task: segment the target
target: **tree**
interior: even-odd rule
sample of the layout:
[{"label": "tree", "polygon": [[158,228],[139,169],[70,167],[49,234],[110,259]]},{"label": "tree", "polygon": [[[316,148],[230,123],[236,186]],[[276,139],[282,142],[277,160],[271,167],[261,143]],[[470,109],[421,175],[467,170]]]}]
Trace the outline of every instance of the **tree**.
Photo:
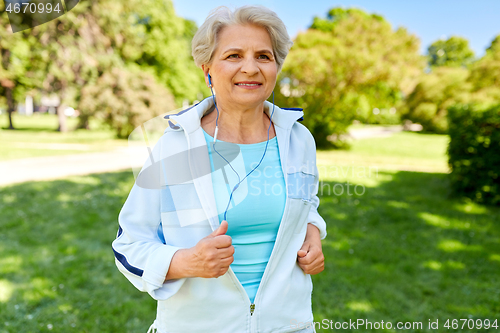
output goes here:
[{"label": "tree", "polygon": [[[178,107],[185,100],[192,101],[201,97],[206,89],[202,71],[196,67],[190,53],[190,42],[196,31],[196,26],[193,22],[176,16],[171,0],[134,0],[122,2],[103,0],[94,2],[91,9],[92,15],[110,41],[110,46],[127,68],[140,66],[141,70],[154,76],[157,82],[165,86],[173,95]],[[87,119],[92,116],[88,111],[80,108],[82,119]]]},{"label": "tree", "polygon": [[[433,53],[436,57],[441,56],[435,63],[430,73],[423,75],[414,90],[408,97],[406,103],[406,118],[423,125],[425,131],[445,134],[448,130],[448,123],[447,110],[456,104],[468,103],[481,104],[483,108],[500,102],[500,36],[496,36],[482,58],[470,64],[472,51],[468,49],[467,40],[455,36],[445,41],[436,41],[429,49],[429,54]],[[438,50],[447,50],[441,52]]]},{"label": "tree", "polygon": [[194,101],[203,92],[208,93],[201,69],[197,68],[191,55],[191,41],[197,29],[194,22],[176,16],[172,1],[145,0],[139,2],[133,7],[133,11],[137,16],[139,24],[143,25],[145,33],[140,40],[142,45],[138,48],[141,52],[132,57],[127,56],[124,52],[120,53],[126,62],[133,61],[138,64],[145,70],[149,71],[155,75],[159,82],[163,82],[174,95],[179,106],[184,100]]},{"label": "tree", "polygon": [[121,61],[113,52],[110,41],[93,17],[89,2],[82,2],[71,11],[60,17],[48,23],[34,28],[31,32],[39,39],[38,51],[33,56],[36,76],[41,80],[41,89],[48,95],[56,94],[60,99],[60,105],[56,108],[59,121],[59,131],[64,132],[68,130],[66,124],[65,108],[70,105],[75,106],[78,102],[80,89],[86,84],[96,79],[104,70],[108,66],[121,66]]},{"label": "tree", "polygon": [[138,64],[143,70],[152,74],[173,93],[178,106],[185,100],[193,101],[199,97],[200,93],[207,92],[202,71],[196,67],[192,58],[190,43],[197,29],[194,22],[176,16],[173,5],[172,0],[145,0],[115,1],[107,0],[97,1],[93,0],[91,9],[92,15],[110,39],[113,50],[118,54],[125,64]]},{"label": "tree", "polygon": [[455,67],[460,66],[468,66],[474,59],[474,52],[470,49],[468,40],[461,37],[453,36],[446,40],[439,40],[435,42],[428,47],[428,54],[429,64],[432,66],[451,66]]},{"label": "tree", "polygon": [[28,72],[30,66],[29,55],[31,47],[37,41],[26,32],[22,32],[14,34],[11,29],[5,7],[0,9],[0,104],[6,104],[9,121],[9,129],[15,129],[12,119],[12,113],[17,109],[17,101],[22,99],[32,89],[35,84],[30,76]]},{"label": "tree", "polygon": [[467,81],[469,76],[469,71],[464,68],[448,67],[444,66],[435,68],[430,73],[423,75],[413,91],[408,96],[406,100],[406,113],[403,117],[417,123],[420,123],[426,132],[442,133],[446,133],[448,128],[447,115],[447,109],[451,106],[458,103],[467,103],[470,99],[469,93],[472,85]]},{"label": "tree", "polygon": [[472,94],[471,98],[473,102],[489,105],[500,103],[500,35],[498,35],[492,42],[490,46],[488,47],[484,56],[470,66],[470,76],[468,80],[472,85]]},{"label": "tree", "polygon": [[[82,2],[71,11],[52,21],[34,28],[13,34],[5,24],[0,25],[0,33],[8,37],[0,39],[3,46],[3,68],[10,68],[10,75],[19,78],[16,84],[18,99],[22,98],[29,89],[36,89],[39,94],[55,94],[60,98],[61,102],[57,109],[60,131],[67,131],[64,110],[67,105],[76,105],[79,95],[79,89],[88,82],[98,77],[99,69],[120,65],[120,60],[110,47],[110,40],[106,37],[89,10],[90,2]],[[9,90],[5,88],[7,100],[9,96]],[[13,70],[17,68],[15,76]]]},{"label": "tree", "polygon": [[148,73],[141,71],[140,68],[131,69],[119,68],[114,68],[110,71],[105,73],[98,78],[96,82],[85,86],[81,92],[80,108],[109,124],[116,132],[118,138],[125,138],[137,127],[146,121],[159,115],[175,108],[174,98],[167,88],[157,83],[154,76]]},{"label": "tree", "polygon": [[487,52],[500,52],[500,35],[497,35],[493,40],[491,43],[491,45],[487,48]]},{"label": "tree", "polygon": [[390,24],[379,15],[368,14],[358,9],[333,8],[328,14],[327,19],[315,18],[310,30],[298,35],[284,65],[281,75],[281,88],[276,100],[283,105],[303,107],[305,111],[304,124],[311,130],[319,147],[335,146],[340,147],[344,145],[343,136],[354,119],[366,120],[374,108],[391,108],[403,99],[403,94],[411,91],[425,64],[423,57],[418,54],[419,42],[417,37],[408,33],[404,28],[392,29]]},{"label": "tree", "polygon": [[[55,94],[60,97],[61,103],[57,110],[59,118],[59,130],[66,131],[64,110],[67,105],[77,106],[80,110],[80,120],[79,127],[88,128],[89,119],[94,116],[93,111],[80,108],[81,90],[88,85],[93,85],[101,78],[115,75],[114,69],[124,72],[139,66],[143,72],[149,73],[155,77],[154,81],[159,82],[166,88],[170,88],[179,104],[186,99],[194,100],[198,97],[204,86],[202,71],[195,67],[189,52],[189,43],[196,29],[194,23],[175,16],[171,0],[133,0],[122,2],[107,0],[96,1],[92,0],[80,3],[72,10],[54,20],[26,31],[28,35],[37,42],[27,48],[29,59],[23,68],[28,71],[33,80],[33,85],[46,94]],[[166,90],[162,90],[166,98],[171,98],[172,94]],[[101,79],[100,86],[104,83],[110,80]],[[169,108],[175,108],[175,105],[167,103]],[[8,43],[10,50],[13,44]]]},{"label": "tree", "polygon": [[500,87],[500,35],[498,35],[492,42],[490,46],[486,51],[486,53],[484,56],[471,66],[471,75],[470,80],[474,86],[474,90],[479,90],[488,87]]}]

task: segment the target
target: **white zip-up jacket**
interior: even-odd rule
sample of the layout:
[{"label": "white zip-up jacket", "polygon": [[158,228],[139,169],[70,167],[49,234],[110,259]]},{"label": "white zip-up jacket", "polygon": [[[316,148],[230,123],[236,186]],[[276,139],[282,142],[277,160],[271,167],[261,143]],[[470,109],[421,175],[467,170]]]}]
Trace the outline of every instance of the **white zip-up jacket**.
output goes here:
[{"label": "white zip-up jacket", "polygon": [[[304,113],[299,109],[280,109],[276,105],[272,119],[277,138],[281,163],[286,186],[286,204],[273,250],[264,273],[253,304],[231,268],[224,275],[217,278],[185,278],[164,282],[173,255],[179,249],[192,247],[218,227],[219,222],[213,190],[208,150],[200,122],[202,117],[213,110],[213,100],[208,98],[193,107],[168,117],[169,126],[154,148],[137,179],[119,215],[119,232],[112,245],[118,269],[141,291],[147,292],[158,301],[156,327],[160,333],[244,333],[293,332],[313,321],[311,301],[312,283],[310,275],[304,273],[297,263],[297,253],[304,241],[308,223],[314,224],[320,231],[321,239],[326,237],[326,223],[316,210],[319,205],[315,142],[308,129],[297,121]],[[264,110],[269,116],[274,105],[266,101]]]}]

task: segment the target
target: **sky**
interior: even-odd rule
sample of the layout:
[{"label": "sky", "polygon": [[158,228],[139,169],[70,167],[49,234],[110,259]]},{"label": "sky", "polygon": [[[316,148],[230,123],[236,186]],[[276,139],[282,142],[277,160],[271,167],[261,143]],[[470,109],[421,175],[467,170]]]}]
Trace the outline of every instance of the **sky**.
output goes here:
[{"label": "sky", "polygon": [[477,57],[481,57],[496,35],[500,35],[500,0],[357,0],[331,1],[323,0],[230,0],[173,0],[177,15],[195,21],[199,27],[210,11],[217,6],[224,5],[232,8],[244,5],[258,4],[263,5],[275,11],[284,22],[291,37],[295,37],[298,32],[306,30],[315,16],[325,18],[329,9],[335,7],[353,7],[360,8],[370,13],[376,13],[381,15],[390,22],[393,27],[403,26],[407,28],[409,32],[418,36],[421,41],[421,53],[426,54],[428,45],[441,38],[448,38],[452,36],[460,36],[468,39],[470,46]]}]

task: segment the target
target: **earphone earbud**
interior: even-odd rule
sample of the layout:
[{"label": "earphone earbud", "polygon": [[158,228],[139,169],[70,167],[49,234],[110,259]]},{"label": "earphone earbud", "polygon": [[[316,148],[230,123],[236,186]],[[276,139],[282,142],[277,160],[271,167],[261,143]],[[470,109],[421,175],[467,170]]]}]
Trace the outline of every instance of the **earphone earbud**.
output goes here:
[{"label": "earphone earbud", "polygon": [[211,88],[212,87],[211,78],[210,74],[208,74],[209,87]]}]

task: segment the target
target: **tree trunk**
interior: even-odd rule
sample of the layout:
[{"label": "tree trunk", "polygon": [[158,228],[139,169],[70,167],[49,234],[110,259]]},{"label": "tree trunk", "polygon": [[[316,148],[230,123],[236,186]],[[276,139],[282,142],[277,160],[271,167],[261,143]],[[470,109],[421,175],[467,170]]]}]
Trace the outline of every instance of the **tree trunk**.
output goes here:
[{"label": "tree trunk", "polygon": [[64,111],[66,107],[67,106],[61,103],[57,108],[57,112],[59,123],[58,131],[61,132],[66,132],[68,131],[66,121],[66,116],[64,113]]},{"label": "tree trunk", "polygon": [[61,88],[58,92],[59,97],[60,99],[60,103],[58,107],[57,108],[56,112],[58,116],[59,124],[58,131],[61,132],[66,132],[68,131],[66,119],[66,116],[64,112],[67,106],[65,102],[66,92],[66,86],[63,81],[62,83],[61,81]]},{"label": "tree trunk", "polygon": [[12,130],[16,128],[13,126],[12,115],[13,112],[9,111],[8,111],[9,124],[9,128],[7,128]]},{"label": "tree trunk", "polygon": [[[5,95],[7,102],[7,111],[9,119],[9,129],[15,129],[13,125],[12,118],[12,113],[15,112],[16,107],[12,92],[15,86],[15,83],[9,79],[1,79],[0,83],[5,90]],[[10,61],[10,57],[11,53],[9,49],[5,49],[5,52],[3,52],[1,60],[2,62],[2,66],[5,70],[9,68]]]},{"label": "tree trunk", "polygon": [[89,122],[89,118],[88,116],[84,116],[80,114],[79,119],[79,121],[76,127],[76,129],[83,129],[90,130]]},{"label": "tree trunk", "polygon": [[12,113],[15,112],[15,106],[16,106],[12,96],[12,89],[10,88],[5,88],[6,92],[7,106],[7,111],[9,119],[9,129],[15,129],[13,125],[12,117]]}]

